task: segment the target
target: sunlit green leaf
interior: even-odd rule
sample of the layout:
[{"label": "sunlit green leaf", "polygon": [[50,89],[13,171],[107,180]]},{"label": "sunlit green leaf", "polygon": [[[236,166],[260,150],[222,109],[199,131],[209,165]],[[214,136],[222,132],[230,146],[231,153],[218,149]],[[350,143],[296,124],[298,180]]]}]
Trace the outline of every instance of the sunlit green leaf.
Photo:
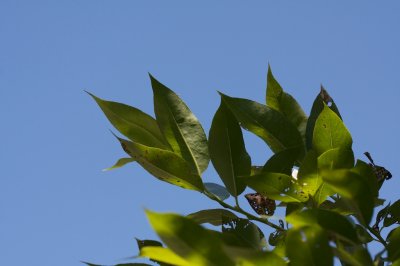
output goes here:
[{"label": "sunlit green leaf", "polygon": [[122,167],[127,164],[131,162],[133,162],[136,160],[132,158],[122,158],[120,159],[112,166],[103,170],[103,171],[107,171],[115,169]]},{"label": "sunlit green leaf", "polygon": [[235,260],[236,265],[245,266],[283,266],[288,264],[285,261],[273,252],[263,251],[258,251],[250,249],[242,248],[238,247],[226,246],[224,249],[229,256]]},{"label": "sunlit green leaf", "polygon": [[352,144],[352,140],[351,136],[349,132],[343,123],[343,121],[339,118],[335,112],[331,110],[328,106],[325,106],[323,110],[318,117],[316,121],[313,136],[312,147],[315,152],[319,155],[328,150],[336,148],[351,149]]},{"label": "sunlit green leaf", "polygon": [[323,180],[329,184],[334,190],[336,192],[340,194],[344,197],[348,199],[347,204],[355,213],[360,222],[365,225],[369,224],[371,219],[374,206],[374,198],[373,194],[370,189],[368,184],[365,179],[356,173],[349,170],[336,170],[330,171],[322,172]]},{"label": "sunlit green leaf", "polygon": [[204,183],[204,186],[207,191],[212,193],[213,195],[218,197],[220,200],[224,200],[230,197],[230,195],[226,188],[218,184],[209,182],[205,182],[207,183]]},{"label": "sunlit green leaf", "polygon": [[286,220],[290,223],[296,228],[306,226],[313,226],[317,225],[331,233],[337,234],[340,238],[345,239],[349,242],[355,244],[359,242],[355,229],[350,221],[346,217],[339,214],[335,212],[330,211],[321,209],[310,209],[300,212],[295,212],[286,217]]},{"label": "sunlit green leaf", "polygon": [[145,169],[151,174],[161,180],[187,189],[203,191],[204,187],[200,177],[195,173],[193,173],[193,169],[181,157],[170,151],[158,149],[159,148],[148,147],[143,145],[118,138],[124,150],[133,158]]},{"label": "sunlit green leaf", "polygon": [[221,225],[223,222],[223,218],[225,222],[227,218],[234,219],[238,217],[233,213],[225,209],[208,209],[206,210],[202,210],[188,215],[187,217],[194,220],[196,222],[200,224],[207,223],[217,226]]},{"label": "sunlit green leaf", "polygon": [[120,132],[131,140],[144,145],[164,149],[169,149],[169,146],[162,135],[157,123],[154,118],[136,108],[116,102],[103,100],[90,93],[89,93],[97,103],[113,126]]},{"label": "sunlit green leaf", "polygon": [[303,138],[305,138],[307,119],[307,117],[303,110],[296,100],[288,93],[284,92],[282,88],[273,75],[270,66],[268,69],[267,83],[266,98],[266,102],[268,106],[282,113],[292,124],[296,126],[298,130],[301,134]]},{"label": "sunlit green leaf", "polygon": [[262,173],[257,175],[247,177],[243,177],[244,182],[251,188],[269,198],[286,202],[302,202],[307,201],[308,195],[302,191],[300,187],[294,183],[293,177],[284,174],[278,173]]},{"label": "sunlit green leaf", "polygon": [[220,106],[213,119],[209,135],[209,148],[211,160],[222,181],[223,181],[227,189],[232,196],[238,196],[243,192],[246,186],[242,181],[238,180],[238,176],[250,175],[251,160],[246,150],[241,129],[236,119],[231,112],[225,105],[222,99]]},{"label": "sunlit green leaf", "polygon": [[153,261],[154,261],[171,264],[171,265],[182,266],[188,266],[192,265],[190,262],[184,259],[176,254],[171,250],[167,248],[160,247],[154,246],[149,246],[141,248],[139,256],[142,257],[146,257]]},{"label": "sunlit green leaf", "polygon": [[151,225],[166,246],[179,256],[188,261],[193,265],[234,265],[233,261],[225,254],[222,248],[222,242],[215,232],[203,228],[191,219],[174,214],[162,214],[146,211],[146,213]]},{"label": "sunlit green leaf", "polygon": [[296,127],[282,114],[274,109],[253,101],[245,99],[229,97],[229,96],[221,94],[223,100],[232,112],[242,127],[258,136],[264,140],[272,150],[274,153],[287,149],[299,149],[300,159],[304,154],[305,147],[301,136]]},{"label": "sunlit green leaf", "polygon": [[387,248],[389,260],[394,261],[400,258],[400,227],[397,227],[390,232],[387,238],[388,244]]},{"label": "sunlit green leaf", "polygon": [[183,101],[171,90],[162,84],[150,75],[154,97],[154,106],[157,122],[163,134],[175,153],[179,154],[183,158],[197,171],[199,175],[206,169],[210,160],[208,150],[207,139],[204,131],[198,120]]},{"label": "sunlit green leaf", "polygon": [[296,266],[313,265],[322,265],[326,266],[333,265],[333,256],[332,252],[326,232],[318,226],[308,226],[306,227],[296,228],[289,230],[286,239],[286,252],[288,257],[290,261],[290,265]]},{"label": "sunlit green leaf", "polygon": [[336,113],[339,118],[341,118],[339,111],[335,103],[324,88],[321,85],[321,90],[314,101],[310,115],[307,122],[306,131],[306,143],[307,149],[312,149],[312,145],[314,129],[316,121],[320,114],[323,110],[325,106],[325,105],[330,104],[330,109]]}]

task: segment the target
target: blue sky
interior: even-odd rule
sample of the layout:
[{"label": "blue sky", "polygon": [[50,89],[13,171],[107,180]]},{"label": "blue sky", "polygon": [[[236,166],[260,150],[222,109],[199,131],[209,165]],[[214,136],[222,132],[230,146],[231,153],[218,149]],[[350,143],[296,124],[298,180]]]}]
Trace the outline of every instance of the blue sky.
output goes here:
[{"label": "blue sky", "polygon": [[[398,103],[400,84],[399,66],[400,58],[400,3],[386,0],[384,4],[374,1],[332,1],[323,4],[319,1],[252,1],[251,5],[243,1],[203,1],[199,3],[179,1],[31,1],[1,0],[0,6],[0,116],[2,123],[0,156],[2,173],[0,179],[0,264],[4,265],[63,266],[80,265],[80,259],[109,265],[137,253],[134,238],[155,238],[144,215],[144,208],[159,211],[175,211],[183,214],[217,206],[198,193],[184,190],[158,181],[135,164],[110,172],[101,172],[125,154],[109,131],[112,127],[91,98],[83,90],[88,90],[100,97],[127,103],[153,114],[152,95],[148,72],[177,92],[203,124],[207,133],[219,102],[217,90],[233,96],[264,102],[267,65],[271,64],[274,74],[286,90],[297,98],[307,113],[322,83],[334,98],[353,137],[356,157],[365,159],[362,152],[370,151],[376,162],[388,168],[395,177],[381,189],[390,201],[396,200],[399,194],[398,133],[400,129]],[[246,144],[255,164],[262,164],[271,154],[260,139],[246,133]],[[203,178],[209,181],[218,181],[210,166]]]}]

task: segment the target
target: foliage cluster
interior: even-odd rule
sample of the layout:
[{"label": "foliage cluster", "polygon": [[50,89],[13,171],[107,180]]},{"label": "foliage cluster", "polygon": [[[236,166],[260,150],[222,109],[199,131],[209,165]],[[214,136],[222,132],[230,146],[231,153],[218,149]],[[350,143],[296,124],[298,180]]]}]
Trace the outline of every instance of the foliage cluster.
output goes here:
[{"label": "foliage cluster", "polygon": [[[140,255],[162,265],[334,265],[335,258],[344,265],[362,266],[391,264],[400,266],[400,201],[381,207],[385,201],[379,197],[379,191],[384,181],[392,175],[382,167],[354,158],[351,135],[343,122],[336,104],[324,88],[318,93],[308,117],[293,97],[282,89],[269,68],[267,80],[266,103],[262,104],[251,100],[233,97],[220,93],[221,103],[214,116],[208,138],[198,120],[178,95],[150,75],[154,96],[155,118],[133,107],[92,96],[115,128],[128,139],[116,137],[129,157],[120,159],[112,168],[117,168],[131,162],[136,162],[158,179],[183,188],[200,192],[210,199],[220,204],[222,208],[201,210],[186,216],[169,213],[146,212],[151,225],[162,241],[148,240],[137,240]],[[263,166],[254,166],[246,149],[242,133],[243,128],[264,140],[274,154]],[[210,160],[224,185],[203,182],[201,176],[208,166]],[[239,199],[247,186],[255,191],[245,196],[252,208],[239,206]],[[285,217],[276,223],[271,221],[276,208],[283,208]],[[371,254],[367,246],[376,241],[382,246],[382,251]],[[232,195],[235,204],[230,205],[226,199]],[[264,234],[266,227],[271,229],[268,238]],[[136,263],[129,263],[123,265],[149,265]],[[374,217],[374,208],[379,209]],[[298,171],[297,176],[291,173]]]}]

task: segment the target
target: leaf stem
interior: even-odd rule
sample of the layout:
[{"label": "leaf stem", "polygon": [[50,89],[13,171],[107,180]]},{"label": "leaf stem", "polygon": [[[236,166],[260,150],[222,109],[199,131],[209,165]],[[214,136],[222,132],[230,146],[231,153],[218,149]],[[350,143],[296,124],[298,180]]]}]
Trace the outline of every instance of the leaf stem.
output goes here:
[{"label": "leaf stem", "polygon": [[247,212],[238,206],[232,206],[226,203],[211,193],[207,191],[204,191],[203,194],[204,194],[209,198],[217,202],[222,206],[228,209],[235,211],[244,215],[249,219],[252,220],[254,220],[267,225],[279,231],[285,231],[285,229],[275,224],[270,222],[266,219],[261,218],[253,215]]},{"label": "leaf stem", "polygon": [[378,242],[380,242],[387,250],[387,243],[382,237],[379,232],[378,232],[369,226],[367,226],[367,229],[377,238]]}]

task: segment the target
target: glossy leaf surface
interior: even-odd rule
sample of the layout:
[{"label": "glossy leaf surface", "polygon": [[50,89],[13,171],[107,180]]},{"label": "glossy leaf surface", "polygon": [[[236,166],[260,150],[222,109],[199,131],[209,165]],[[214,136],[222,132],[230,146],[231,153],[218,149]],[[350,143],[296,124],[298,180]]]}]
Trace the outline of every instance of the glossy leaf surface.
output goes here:
[{"label": "glossy leaf surface", "polygon": [[243,182],[238,179],[238,176],[243,176],[250,175],[251,165],[251,160],[246,150],[241,129],[236,119],[229,109],[225,105],[221,99],[221,103],[213,119],[209,135],[209,149],[211,160],[215,168],[230,194],[235,197],[243,192],[246,186]]},{"label": "glossy leaf surface", "polygon": [[209,161],[209,155],[206,135],[201,125],[198,120],[183,101],[171,90],[162,84],[150,75],[154,97],[154,106],[157,122],[166,140],[172,148],[172,150],[186,160],[199,175],[207,168]]},{"label": "glossy leaf surface", "polygon": [[155,119],[147,114],[136,108],[123,104],[117,102],[107,101],[99,98],[94,95],[89,93],[97,103],[113,126],[120,132],[131,140],[144,145],[152,147],[157,147],[163,149],[170,149],[162,134]]},{"label": "glossy leaf surface", "polygon": [[264,140],[274,153],[287,149],[299,149],[300,153],[300,158],[304,153],[304,143],[300,134],[296,127],[282,114],[274,109],[253,101],[245,99],[231,97],[221,94],[223,100],[232,112],[243,128],[250,131]]},{"label": "glossy leaf surface", "polygon": [[151,174],[161,180],[187,189],[203,191],[204,187],[200,177],[195,173],[193,173],[193,169],[189,166],[187,162],[173,152],[145,146],[140,144],[121,139],[119,140],[124,150],[133,158],[146,170]]}]

